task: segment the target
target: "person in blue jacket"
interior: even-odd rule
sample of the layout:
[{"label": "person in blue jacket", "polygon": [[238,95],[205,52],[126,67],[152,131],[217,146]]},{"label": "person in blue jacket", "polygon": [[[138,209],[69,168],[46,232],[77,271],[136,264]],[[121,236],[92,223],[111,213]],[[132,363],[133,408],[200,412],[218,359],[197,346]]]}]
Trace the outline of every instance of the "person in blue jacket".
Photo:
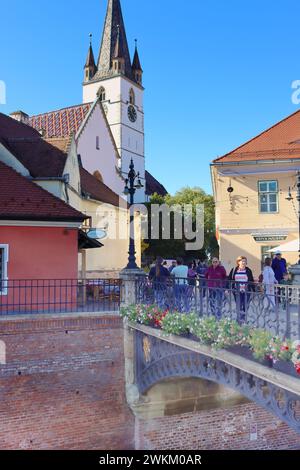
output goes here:
[{"label": "person in blue jacket", "polygon": [[282,253],[278,250],[275,254],[275,256],[272,261],[272,268],[275,274],[275,277],[279,284],[280,284],[284,277],[284,274],[288,273],[287,272],[287,267],[286,260],[282,257]]}]

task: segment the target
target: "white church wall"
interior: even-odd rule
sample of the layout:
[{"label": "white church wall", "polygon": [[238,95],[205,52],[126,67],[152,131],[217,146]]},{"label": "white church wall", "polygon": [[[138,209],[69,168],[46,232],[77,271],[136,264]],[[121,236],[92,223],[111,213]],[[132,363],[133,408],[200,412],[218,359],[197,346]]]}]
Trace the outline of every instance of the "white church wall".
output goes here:
[{"label": "white church wall", "polygon": [[117,172],[117,168],[119,163],[119,159],[113,142],[112,137],[104,117],[100,108],[100,104],[97,104],[93,110],[85,126],[82,131],[78,136],[77,149],[78,154],[80,154],[82,162],[84,168],[92,174],[97,171],[101,174],[104,183],[111,189],[118,194],[122,194],[124,187],[124,182]]}]

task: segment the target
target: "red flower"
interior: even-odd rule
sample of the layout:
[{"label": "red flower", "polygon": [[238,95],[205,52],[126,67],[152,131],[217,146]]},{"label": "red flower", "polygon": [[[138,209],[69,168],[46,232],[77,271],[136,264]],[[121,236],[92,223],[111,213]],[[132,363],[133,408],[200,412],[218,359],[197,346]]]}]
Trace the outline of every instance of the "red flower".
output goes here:
[{"label": "red flower", "polygon": [[300,363],[298,363],[295,365],[296,371],[300,376]]}]

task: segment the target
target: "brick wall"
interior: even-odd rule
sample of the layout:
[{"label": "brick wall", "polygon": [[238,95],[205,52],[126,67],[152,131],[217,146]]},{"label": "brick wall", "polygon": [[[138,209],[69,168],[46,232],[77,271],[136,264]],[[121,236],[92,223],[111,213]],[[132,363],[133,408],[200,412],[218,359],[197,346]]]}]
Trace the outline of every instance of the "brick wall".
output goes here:
[{"label": "brick wall", "polygon": [[[249,403],[226,409],[218,409],[202,412],[160,417],[149,420],[136,420],[136,449],[183,450],[252,450],[275,449],[300,449],[300,436],[275,417],[253,403]],[[254,437],[257,429],[257,440],[250,440],[250,430]]]},{"label": "brick wall", "polygon": [[76,318],[56,318],[47,316],[42,319],[19,320],[1,321],[0,339],[6,342],[7,364],[0,366],[0,449],[132,449],[134,445],[134,418],[126,403],[124,378],[123,335],[123,325],[119,317],[111,316]]},{"label": "brick wall", "polygon": [[[152,449],[242,449],[300,448],[300,437],[277,419],[254,404],[239,405],[232,408],[203,411],[143,420],[134,418],[126,403],[124,376],[123,326],[119,317],[113,315],[101,316],[88,315],[83,317],[62,316],[58,318],[48,316],[26,319],[0,319],[0,340],[5,341],[7,350],[7,364],[0,367],[0,449],[92,449],[119,450],[139,448]],[[256,441],[250,441],[250,427],[257,424],[258,437]]]}]

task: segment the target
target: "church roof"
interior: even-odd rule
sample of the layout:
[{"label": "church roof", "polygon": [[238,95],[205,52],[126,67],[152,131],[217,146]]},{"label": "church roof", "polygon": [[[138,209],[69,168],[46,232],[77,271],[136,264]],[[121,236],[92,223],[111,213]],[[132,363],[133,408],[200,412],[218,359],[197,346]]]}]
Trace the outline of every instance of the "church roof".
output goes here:
[{"label": "church roof", "polygon": [[101,202],[110,204],[114,206],[119,207],[119,196],[107,186],[102,182],[95,177],[82,167],[80,167],[81,188],[84,195]]},{"label": "church roof", "polygon": [[42,131],[42,134],[46,139],[56,137],[54,138],[67,137],[72,133],[76,134],[90,109],[93,103],[88,103],[61,109],[62,110],[53,111],[43,114],[33,116],[29,118],[29,125],[38,131]]},{"label": "church roof", "polygon": [[124,23],[120,1],[121,0],[108,0],[108,4],[104,28],[97,66],[98,67],[98,71],[92,79],[94,81],[113,76],[112,61],[117,50],[119,55],[121,52],[125,65],[125,76],[133,81],[134,79],[132,72],[130,55],[128,45]]},{"label": "church roof", "polygon": [[150,196],[154,194],[155,193],[162,196],[166,196],[168,193],[165,187],[157,180],[147,171],[145,172],[146,188],[146,195]]},{"label": "church roof", "polygon": [[251,161],[300,159],[300,110],[280,121],[273,126],[234,150],[223,156],[213,161],[213,163],[225,163],[236,162],[238,163]]}]

